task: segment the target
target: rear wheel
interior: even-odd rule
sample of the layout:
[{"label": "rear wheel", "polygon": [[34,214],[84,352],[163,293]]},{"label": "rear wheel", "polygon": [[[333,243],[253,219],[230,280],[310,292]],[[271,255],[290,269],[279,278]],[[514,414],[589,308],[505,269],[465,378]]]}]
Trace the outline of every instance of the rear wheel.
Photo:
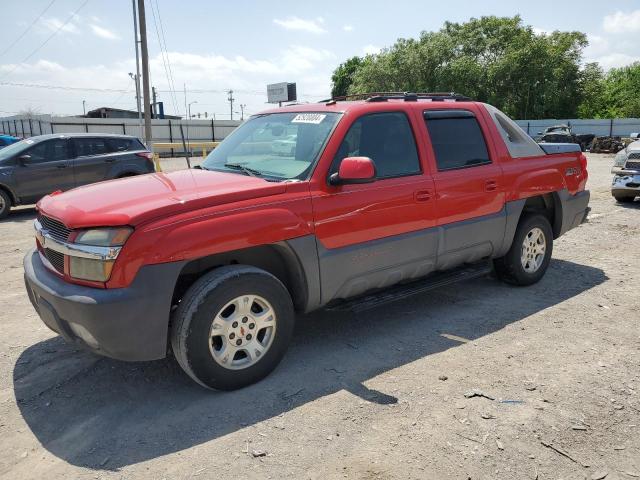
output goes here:
[{"label": "rear wheel", "polygon": [[10,211],[12,204],[11,198],[9,196],[4,190],[0,190],[0,219],[7,217]]},{"label": "rear wheel", "polygon": [[526,214],[521,219],[518,226],[510,249],[505,256],[494,260],[495,269],[500,279],[508,283],[521,286],[530,285],[537,282],[544,276],[551,258],[553,246],[553,233],[548,219],[540,214]]},{"label": "rear wheel", "polygon": [[171,342],[175,357],[186,373],[203,386],[221,390],[231,390],[243,387],[258,381],[268,375],[278,364],[284,355],[293,333],[294,313],[292,301],[284,285],[274,276],[255,267],[234,265],[219,268],[203,276],[187,292],[172,317]]},{"label": "rear wheel", "polygon": [[615,200],[620,203],[630,203],[634,201],[635,197],[636,196],[624,196],[614,195]]}]

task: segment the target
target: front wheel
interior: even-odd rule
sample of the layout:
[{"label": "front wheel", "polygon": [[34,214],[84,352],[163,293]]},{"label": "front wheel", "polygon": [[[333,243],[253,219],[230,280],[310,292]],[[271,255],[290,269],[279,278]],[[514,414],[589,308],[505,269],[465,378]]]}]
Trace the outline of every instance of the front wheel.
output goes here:
[{"label": "front wheel", "polygon": [[186,373],[203,386],[221,390],[233,390],[255,383],[269,374],[278,364],[284,355],[292,336],[294,324],[294,313],[292,301],[286,288],[277,278],[267,272],[254,267],[234,265],[218,268],[200,278],[187,292],[172,316],[171,343],[175,358]]},{"label": "front wheel", "polygon": [[11,199],[5,191],[0,189],[0,219],[4,218],[8,216],[12,205]]},{"label": "front wheel", "polygon": [[544,275],[548,267],[551,258],[553,246],[553,233],[548,219],[540,214],[526,214],[521,219],[515,233],[512,245],[505,256],[494,260],[494,267],[499,278],[508,283],[521,286],[531,285],[539,281]]}]

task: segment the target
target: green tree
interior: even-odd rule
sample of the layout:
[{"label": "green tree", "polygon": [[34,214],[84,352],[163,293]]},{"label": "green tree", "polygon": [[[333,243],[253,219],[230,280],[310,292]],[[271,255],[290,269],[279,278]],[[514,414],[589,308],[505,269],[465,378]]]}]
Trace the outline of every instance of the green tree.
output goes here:
[{"label": "green tree", "polygon": [[584,68],[582,72],[581,84],[582,96],[582,101],[578,108],[578,113],[580,118],[602,118],[606,117],[605,81],[605,75],[603,69],[596,63],[588,63]]},{"label": "green tree", "polygon": [[548,34],[536,34],[530,26],[525,26],[519,16],[508,18],[488,16],[462,23],[446,22],[438,32],[422,32],[418,39],[400,39],[377,55],[365,57],[349,75],[348,93],[359,93],[375,91],[454,91],[494,105],[516,118],[537,118],[544,117],[568,118],[576,116],[583,92],[582,75],[580,68],[582,51],[587,44],[586,36],[580,32],[555,32]]},{"label": "green tree", "polygon": [[604,95],[606,104],[605,111],[603,116],[610,118],[640,117],[640,62],[636,62],[628,66],[611,69],[606,75],[604,83]]},{"label": "green tree", "polygon": [[331,80],[332,80],[332,89],[331,93],[333,98],[346,95],[351,84],[353,75],[363,62],[362,57],[354,56],[338,66],[333,73]]}]

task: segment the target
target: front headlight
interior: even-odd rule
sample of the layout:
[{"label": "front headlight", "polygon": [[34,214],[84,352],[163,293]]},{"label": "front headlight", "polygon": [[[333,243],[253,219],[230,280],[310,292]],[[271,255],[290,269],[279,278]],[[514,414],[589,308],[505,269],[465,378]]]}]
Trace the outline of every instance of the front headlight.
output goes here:
[{"label": "front headlight", "polygon": [[624,167],[625,163],[627,159],[627,154],[625,150],[619,151],[616,155],[614,162],[614,167]]},{"label": "front headlight", "polygon": [[69,255],[69,275],[74,278],[91,281],[104,282],[110,278],[114,263],[120,248],[126,241],[133,231],[131,227],[120,227],[116,228],[99,228],[80,231],[73,240],[73,244],[97,248],[91,249],[91,253],[96,255],[103,256],[103,258],[86,258],[86,256]]},{"label": "front headlight", "polygon": [[85,245],[109,247],[110,246],[122,246],[131,234],[133,229],[129,227],[120,227],[118,228],[106,228],[92,229],[81,231],[75,238],[74,243]]}]

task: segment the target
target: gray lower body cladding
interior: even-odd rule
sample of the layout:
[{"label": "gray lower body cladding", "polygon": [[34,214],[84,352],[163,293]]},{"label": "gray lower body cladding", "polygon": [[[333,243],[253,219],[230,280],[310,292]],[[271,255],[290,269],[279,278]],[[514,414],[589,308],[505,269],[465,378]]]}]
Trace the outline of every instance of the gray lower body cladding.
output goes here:
[{"label": "gray lower body cladding", "polygon": [[558,193],[562,210],[562,223],[559,232],[559,236],[565,233],[569,230],[576,227],[585,221],[587,215],[589,210],[588,204],[590,199],[590,194],[588,190],[579,192],[574,195],[570,194],[567,190],[563,190]]},{"label": "gray lower body cladding", "polygon": [[[33,249],[24,257],[24,272],[26,287],[31,302],[45,324],[70,342],[77,343],[105,356],[128,361],[147,361],[165,357],[167,349],[167,339],[170,309],[175,282],[183,265],[179,262],[147,266],[143,267],[129,287],[118,289],[98,289],[68,283],[48,270],[43,264],[37,251]],[[89,342],[85,340],[94,337]]]},{"label": "gray lower body cladding", "polygon": [[472,263],[484,258],[490,258],[503,251],[507,221],[516,223],[525,201],[521,201],[516,215],[508,215],[506,208],[495,214],[372,241],[337,249],[326,249],[318,240],[318,254],[320,269],[322,303],[326,304],[334,300],[352,297],[372,290],[384,288],[398,283],[423,277],[434,271],[445,270],[466,263]]}]

